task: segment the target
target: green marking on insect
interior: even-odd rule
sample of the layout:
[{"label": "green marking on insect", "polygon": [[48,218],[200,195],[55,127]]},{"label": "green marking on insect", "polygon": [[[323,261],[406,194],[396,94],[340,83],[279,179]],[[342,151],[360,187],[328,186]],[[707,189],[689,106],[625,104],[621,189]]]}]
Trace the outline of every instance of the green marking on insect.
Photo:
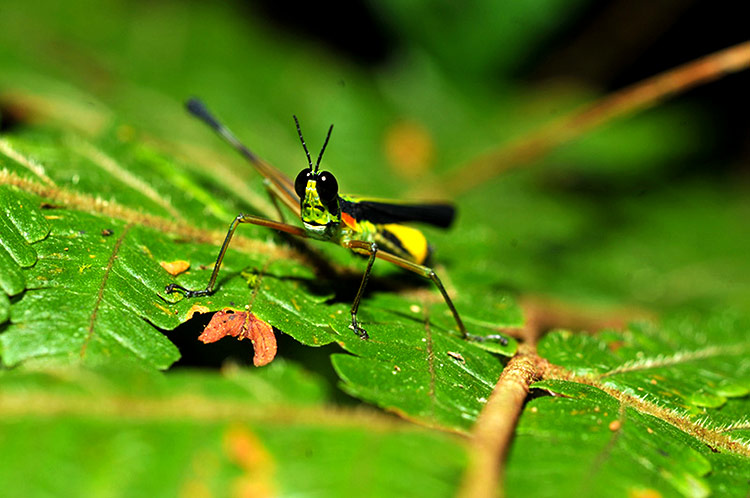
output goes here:
[{"label": "green marking on insect", "polygon": [[190,99],[186,105],[189,111],[204,122],[249,160],[265,180],[266,187],[274,200],[278,199],[301,218],[303,227],[283,223],[283,213],[278,209],[281,222],[250,215],[240,214],[233,220],[220,250],[207,286],[199,290],[190,290],[173,283],[166,286],[166,293],[182,291],[187,298],[211,294],[223,259],[232,237],[239,224],[248,223],[267,227],[301,237],[331,242],[368,257],[368,263],[351,309],[351,327],[362,340],[369,336],[357,319],[357,313],[375,258],[387,261],[431,280],[436,285],[452,314],[463,338],[478,342],[492,341],[504,346],[508,344],[508,338],[498,334],[482,336],[468,333],[451,299],[434,270],[427,265],[431,252],[430,247],[421,231],[401,223],[420,222],[444,228],[451,226],[456,209],[448,203],[403,203],[394,201],[372,200],[339,194],[337,180],[332,173],[320,170],[320,162],[331,135],[333,124],[329,129],[324,143],[314,165],[304,140],[298,120],[294,117],[299,137],[308,160],[308,166],[301,171],[293,182],[282,173],[259,158],[238,140],[234,134],[217,120],[199,99]]}]

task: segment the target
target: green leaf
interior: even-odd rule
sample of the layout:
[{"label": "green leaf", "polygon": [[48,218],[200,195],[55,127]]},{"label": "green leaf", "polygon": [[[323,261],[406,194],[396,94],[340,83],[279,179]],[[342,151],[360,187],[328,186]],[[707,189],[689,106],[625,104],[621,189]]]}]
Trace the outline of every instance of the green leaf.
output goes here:
[{"label": "green leaf", "polygon": [[[452,496],[464,458],[462,444],[453,437],[408,426],[373,413],[327,410],[319,405],[326,397],[320,381],[292,364],[276,362],[267,368],[255,370],[228,369],[222,374],[184,370],[166,375],[121,368],[1,372],[0,433],[4,450],[0,456],[0,481],[4,482],[3,495],[10,497],[46,496],[54,489],[72,496],[94,496],[110,491],[115,481],[122,495],[162,496],[180,492],[209,492],[219,497],[241,492],[296,494],[314,491],[329,496],[350,496],[354,489],[364,496]],[[420,459],[413,459],[414,452],[427,450]],[[29,445],[29,441],[44,441],[42,445]],[[358,471],[342,472],[353,467]]]},{"label": "green leaf", "polygon": [[[361,486],[374,495],[454,495],[464,464],[464,444],[443,434],[341,411],[326,394],[337,381],[347,393],[422,424],[461,433],[470,431],[505,366],[503,359],[459,338],[452,317],[432,284],[377,262],[359,313],[372,339],[363,342],[349,328],[349,308],[366,262],[337,247],[295,243],[259,227],[241,226],[229,250],[214,295],[189,300],[163,291],[174,280],[190,288],[204,288],[229,222],[240,212],[277,217],[257,174],[181,109],[188,95],[201,95],[254,151],[292,177],[306,163],[290,115],[300,115],[308,144],[320,144],[331,121],[337,128],[323,161],[347,193],[418,200],[440,196],[426,188],[454,169],[518,139],[569,109],[598,97],[579,87],[564,91],[504,77],[575,13],[564,1],[510,4],[485,1],[460,7],[427,3],[377,6],[399,46],[387,65],[355,66],[312,41],[283,37],[251,8],[240,16],[231,4],[157,4],[144,9],[114,2],[6,2],[0,19],[0,114],[0,182],[0,354],[6,370],[0,372],[1,482],[15,485],[4,493],[19,496],[70,494],[225,495],[247,492],[247,481],[271,483],[273,493],[350,495]],[[747,312],[750,301],[746,186],[729,173],[683,180],[706,169],[705,157],[727,157],[709,148],[714,124],[690,106],[664,106],[601,129],[541,160],[537,167],[496,177],[456,200],[460,213],[451,231],[424,230],[435,249],[435,267],[472,334],[485,335],[556,325],[555,309],[523,317],[515,296],[556,298],[570,314],[596,315],[602,304],[628,311],[634,304],[658,315],[669,309],[675,318],[659,325],[638,324],[621,331],[553,332],[540,341],[540,362],[563,379],[540,382],[525,406],[510,456],[503,465],[508,495],[746,495],[748,422]],[[245,307],[303,345],[331,347],[301,350],[280,337],[281,355],[294,355],[323,373],[333,352],[329,384],[275,364],[257,372],[154,372],[174,366],[179,351],[164,337],[198,311]],[[393,155],[391,146],[404,122],[416,131],[425,156],[415,174]],[[160,263],[188,261],[188,271],[172,277]],[[189,345],[195,328],[188,324],[169,335]],[[257,460],[237,459],[236,447],[256,450]],[[493,348],[501,355],[514,355],[517,343]],[[54,365],[55,370],[31,371],[40,364]]]},{"label": "green leaf", "polygon": [[707,496],[711,493],[736,495],[738,491],[746,487],[746,477],[750,471],[750,462],[747,458],[723,452],[716,452],[663,420],[619,403],[616,399],[593,387],[567,382],[537,382],[536,387],[553,391],[563,396],[538,398],[530,402],[521,420],[511,455],[508,473],[508,494],[514,494],[526,489],[536,489],[535,496],[580,496],[631,495],[655,493],[665,496]]},{"label": "green leaf", "polygon": [[[10,189],[4,188],[0,191],[0,205],[2,209],[0,220],[0,229],[4,235],[0,240],[0,244],[10,258],[20,267],[30,267],[36,262],[37,256],[30,244],[45,238],[49,230],[49,225],[43,217],[39,209],[34,207],[24,208],[24,204],[28,205],[31,201],[28,197],[12,195]],[[6,284],[11,291],[18,288],[12,277]]]},{"label": "green leaf", "polygon": [[[371,340],[341,339],[342,346],[354,355],[333,355],[333,365],[343,381],[342,387],[351,394],[373,402],[385,408],[432,425],[455,430],[466,430],[470,428],[490,394],[502,369],[502,364],[493,356],[472,343],[468,343],[450,332],[435,327],[425,320],[422,309],[399,309],[392,305],[395,310],[367,327]],[[392,307],[381,304],[387,301],[396,302],[393,297],[379,296],[375,301],[385,309]]]},{"label": "green leaf", "polygon": [[746,318],[724,312],[703,320],[681,316],[670,319],[658,326],[647,323],[632,326],[626,332],[610,332],[596,337],[559,332],[548,335],[540,345],[540,352],[552,362],[565,367],[575,373],[592,379],[606,387],[634,395],[694,419],[700,419],[716,427],[734,422],[732,414],[727,419],[720,410],[706,410],[706,408],[719,408],[733,398],[743,400],[750,391],[750,365],[745,359],[750,353],[750,345],[746,339],[750,324]]},{"label": "green leaf", "polygon": [[682,316],[666,320],[661,325],[641,324],[622,332],[605,331],[595,336],[560,331],[547,335],[539,344],[539,352],[559,367],[565,367],[569,380],[547,380],[535,383],[533,387],[551,392],[554,396],[534,399],[527,406],[521,419],[508,468],[508,490],[511,495],[535,483],[551,483],[538,486],[539,495],[594,496],[613,493],[621,495],[656,492],[662,495],[707,496],[714,493],[736,495],[747,486],[746,477],[750,471],[747,414],[750,410],[750,366],[746,360],[750,351],[746,338],[750,324],[746,318],[722,312],[702,321]]},{"label": "green leaf", "polygon": [[7,295],[3,293],[0,293],[0,324],[8,320],[10,313],[10,301]]},{"label": "green leaf", "polygon": [[[0,337],[5,365],[14,365],[26,360],[55,358],[68,362],[72,361],[101,362],[111,358],[136,358],[158,368],[165,368],[178,358],[177,350],[167,339],[144,320],[163,325],[178,323],[169,311],[161,305],[158,295],[146,286],[145,278],[140,280],[132,279],[129,272],[135,266],[140,274],[148,274],[144,269],[158,264],[142,252],[123,250],[124,241],[137,245],[140,229],[112,220],[103,220],[80,212],[56,210],[48,217],[55,218],[50,236],[33,246],[40,256],[35,266],[26,271],[28,290],[11,309],[11,324]],[[102,236],[102,230],[112,230],[113,236]]]},{"label": "green leaf", "polygon": [[[39,129],[6,139],[20,163],[7,160],[6,181],[41,191],[23,162],[42,165],[49,181],[56,183],[67,178],[88,178],[75,183],[74,190],[50,188],[44,199],[7,186],[4,191],[9,202],[29,207],[28,220],[42,219],[48,235],[36,237],[32,245],[20,240],[14,246],[28,247],[38,259],[31,268],[11,267],[26,283],[26,290],[10,309],[10,323],[0,337],[5,365],[13,366],[30,360],[99,363],[118,359],[140,361],[157,368],[168,368],[179,354],[158,329],[173,329],[197,310],[251,309],[255,315],[306,345],[321,346],[334,342],[363,360],[356,364],[336,363],[349,392],[429,424],[460,430],[468,429],[489,394],[502,366],[497,359],[478,350],[478,346],[511,356],[517,345],[511,338],[506,346],[493,339],[475,344],[458,339],[452,315],[441,298],[431,303],[379,291],[367,296],[360,310],[361,321],[372,332],[370,341],[362,341],[348,328],[350,303],[335,298],[336,282],[317,277],[305,254],[268,240],[275,235],[259,227],[245,226],[225,257],[214,294],[189,300],[178,294],[165,295],[164,288],[173,279],[160,264],[179,260],[189,262],[189,270],[177,276],[179,284],[198,290],[207,284],[222,232],[205,232],[188,225],[170,222],[162,217],[176,211],[182,219],[199,208],[190,198],[216,198],[226,205],[243,205],[225,190],[220,180],[182,169],[177,161],[158,160],[158,167],[152,166],[159,154],[143,146],[105,137],[96,144],[79,136],[53,130]],[[473,335],[496,334],[499,327],[521,324],[520,312],[509,295],[499,299],[475,294],[469,287],[456,301]],[[402,375],[385,377],[373,391],[371,378],[353,371],[371,368],[368,359],[387,357],[404,368]],[[403,382],[428,395],[417,402],[401,394]],[[458,364],[456,374],[444,379],[434,372],[445,364]],[[92,205],[99,190],[110,193],[106,204]],[[357,289],[359,277],[354,277],[347,292]],[[213,244],[195,243],[194,239],[214,239]],[[429,313],[428,329],[421,311]],[[401,348],[406,340],[414,351]],[[132,162],[115,161],[113,157],[122,157]],[[178,187],[191,186],[184,194]],[[40,206],[47,206],[41,218]],[[446,404],[437,410],[429,406]]]}]

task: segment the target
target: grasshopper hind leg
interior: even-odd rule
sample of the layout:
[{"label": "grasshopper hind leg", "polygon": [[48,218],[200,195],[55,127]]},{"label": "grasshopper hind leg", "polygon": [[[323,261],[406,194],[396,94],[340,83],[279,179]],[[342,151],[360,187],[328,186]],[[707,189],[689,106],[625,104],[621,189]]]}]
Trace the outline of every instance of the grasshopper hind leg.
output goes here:
[{"label": "grasshopper hind leg", "polygon": [[495,335],[481,336],[468,333],[462,320],[450,297],[437,274],[432,268],[413,262],[385,251],[378,251],[377,244],[360,241],[348,241],[343,246],[353,249],[358,249],[369,253],[368,265],[352,309],[352,323],[350,327],[363,338],[367,338],[366,332],[359,325],[356,319],[356,313],[375,258],[387,261],[431,280],[439,290],[455,321],[459,332],[464,339],[475,342],[496,341],[503,345],[507,345],[508,339],[501,335]]}]

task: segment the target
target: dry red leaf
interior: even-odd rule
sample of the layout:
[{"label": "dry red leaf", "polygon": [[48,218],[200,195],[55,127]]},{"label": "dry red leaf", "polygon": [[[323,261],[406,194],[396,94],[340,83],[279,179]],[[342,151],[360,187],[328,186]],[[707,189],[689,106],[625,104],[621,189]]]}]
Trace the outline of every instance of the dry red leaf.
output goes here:
[{"label": "dry red leaf", "polygon": [[178,260],[170,262],[162,261],[161,260],[160,264],[170,275],[175,276],[180,274],[187,270],[190,266],[190,262],[183,260]]},{"label": "dry red leaf", "polygon": [[256,317],[253,313],[236,311],[229,309],[225,309],[215,313],[211,320],[198,339],[205,343],[213,343],[226,336],[236,337],[240,340],[248,338],[252,341],[254,348],[253,364],[258,367],[266,365],[274,359],[277,351],[277,344],[272,326]]}]

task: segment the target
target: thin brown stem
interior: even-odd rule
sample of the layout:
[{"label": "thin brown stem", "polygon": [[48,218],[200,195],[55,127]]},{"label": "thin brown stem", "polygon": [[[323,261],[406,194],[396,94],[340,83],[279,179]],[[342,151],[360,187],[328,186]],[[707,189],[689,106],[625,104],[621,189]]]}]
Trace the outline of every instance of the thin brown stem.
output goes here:
[{"label": "thin brown stem", "polygon": [[546,362],[536,354],[536,343],[541,333],[539,314],[536,310],[524,306],[525,324],[515,335],[524,342],[519,346],[519,351],[506,365],[490,397],[482,411],[472,432],[469,453],[469,463],[459,493],[462,498],[487,498],[497,496],[498,490],[503,490],[504,470],[502,463],[505,459],[525,400],[528,394],[530,384],[543,376],[546,369]]},{"label": "thin brown stem", "polygon": [[523,327],[514,331],[512,335],[522,341],[519,351],[506,365],[472,432],[469,450],[469,461],[459,494],[462,497],[495,497],[503,491],[504,463],[531,383],[548,376],[551,368],[550,363],[536,354],[536,344],[545,331],[555,328],[569,328],[595,331],[603,327],[623,327],[630,318],[647,316],[642,310],[611,310],[607,313],[593,313],[582,310],[571,310],[569,303],[564,303],[540,296],[526,296],[520,300],[524,311],[525,323]]},{"label": "thin brown stem", "polygon": [[502,462],[507,454],[523,405],[529,390],[529,385],[543,375],[545,362],[537,356],[532,346],[522,345],[518,354],[513,357],[505,368],[477,422],[471,437],[468,466],[458,495],[463,498],[487,498],[497,496],[498,489],[502,489],[502,484],[504,477]]},{"label": "thin brown stem", "polygon": [[541,158],[553,149],[578,137],[594,128],[612,120],[630,115],[653,106],[667,98],[701,84],[707,83],[724,76],[750,67],[750,42],[744,42],[667,71],[620,90],[564,117],[495,151],[479,157],[461,167],[442,182],[442,191],[455,196],[465,192],[510,169],[526,165]]}]

